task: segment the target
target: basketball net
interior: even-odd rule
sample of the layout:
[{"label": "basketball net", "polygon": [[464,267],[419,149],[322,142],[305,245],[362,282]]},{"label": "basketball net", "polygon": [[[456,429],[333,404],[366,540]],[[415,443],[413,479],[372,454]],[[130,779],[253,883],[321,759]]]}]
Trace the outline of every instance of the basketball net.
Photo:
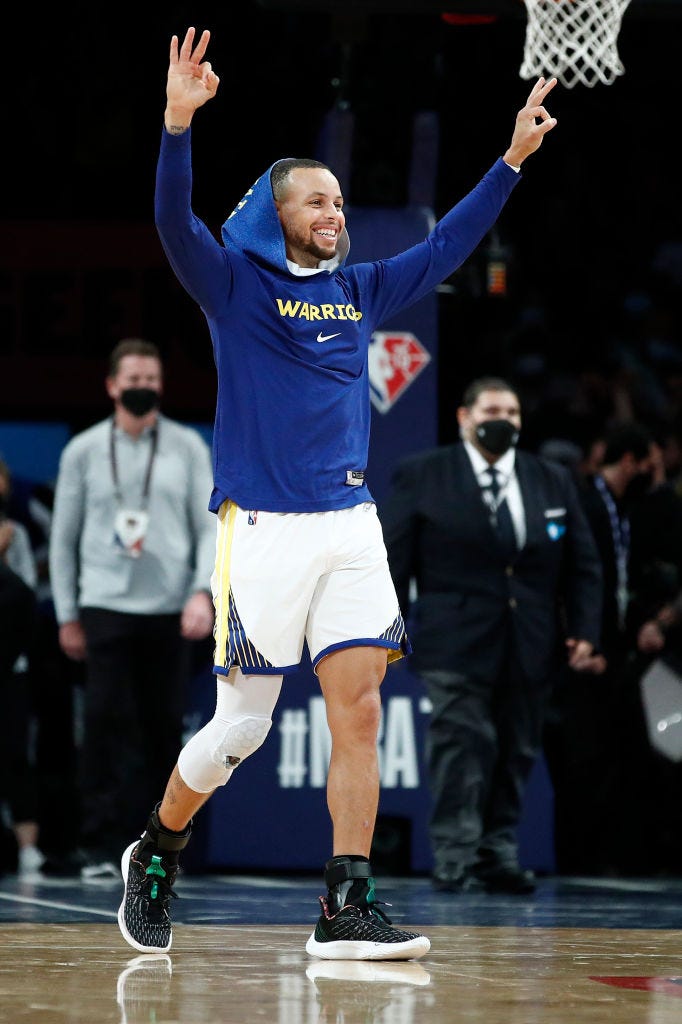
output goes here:
[{"label": "basketball net", "polygon": [[592,88],[598,82],[608,85],[625,71],[618,54],[617,41],[624,13],[631,0],[523,0],[527,11],[527,24],[523,63],[519,72],[522,79],[534,79],[540,76],[555,77],[568,89],[579,83]]}]

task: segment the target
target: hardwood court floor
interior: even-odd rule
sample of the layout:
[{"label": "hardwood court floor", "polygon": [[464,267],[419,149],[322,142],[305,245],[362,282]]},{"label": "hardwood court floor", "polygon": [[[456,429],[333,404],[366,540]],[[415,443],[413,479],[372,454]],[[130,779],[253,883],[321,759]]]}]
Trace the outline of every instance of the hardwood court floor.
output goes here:
[{"label": "hardwood court floor", "polygon": [[22,1024],[237,1024],[256,1021],[283,1024],[565,1024],[680,1024],[682,1011],[682,881],[543,879],[533,896],[446,895],[433,892],[427,878],[382,878],[380,896],[394,903],[391,913],[397,925],[420,927],[431,937],[432,948],[423,960],[404,963],[326,962],[307,956],[304,947],[317,913],[318,879],[211,875],[179,878],[173,945],[169,955],[138,955],[123,942],[115,920],[122,889],[118,881],[86,885],[65,878],[24,882],[10,875],[0,880],[0,1021]]}]

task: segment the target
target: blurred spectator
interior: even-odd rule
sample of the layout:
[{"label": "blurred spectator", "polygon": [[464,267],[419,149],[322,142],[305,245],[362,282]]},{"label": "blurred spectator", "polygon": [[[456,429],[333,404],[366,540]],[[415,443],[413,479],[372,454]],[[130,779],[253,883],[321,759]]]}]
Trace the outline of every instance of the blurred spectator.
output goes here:
[{"label": "blurred spectator", "polygon": [[[650,721],[647,726],[649,741],[645,756],[638,765],[639,773],[637,825],[642,834],[648,855],[644,865],[650,875],[682,876],[682,807],[679,800],[682,787],[682,762],[669,747],[657,744]],[[671,600],[662,605],[638,628],[637,645],[640,655],[640,695],[644,708],[646,699],[642,687],[642,678],[650,667],[655,675],[661,667],[668,677],[677,680],[678,694],[676,699],[666,680],[662,693],[648,690],[649,709],[643,711],[644,717],[654,716],[654,728],[659,727],[659,701],[669,708],[672,721],[682,712],[682,589]],[[647,672],[648,686],[661,686],[661,679],[654,680]]]},{"label": "blurred spectator", "polygon": [[633,577],[632,598],[633,619],[638,624],[673,599],[682,583],[682,497],[669,477],[663,448],[652,431],[650,449],[650,483],[640,495],[634,495],[630,503],[630,516],[632,532]]},{"label": "blurred spectator", "polygon": [[682,649],[682,591],[679,591],[672,601],[663,604],[651,618],[645,620],[639,628],[637,635],[637,645],[639,650],[646,654],[658,654],[664,650],[672,651],[676,656]]},{"label": "blurred spectator", "polygon": [[17,866],[20,875],[29,875],[39,870],[45,858],[39,848],[38,793],[30,741],[32,709],[28,670],[33,646],[35,624],[37,571],[28,534],[24,526],[7,516],[11,487],[11,474],[6,462],[0,459],[0,691],[3,707],[2,725],[0,799],[4,797],[17,847]]},{"label": "blurred spectator", "polygon": [[571,473],[577,485],[583,487],[585,480],[583,469],[584,455],[582,448],[574,442],[563,438],[549,438],[539,446],[537,454],[541,457],[558,463],[566,467]]},{"label": "blurred spectator", "polygon": [[10,502],[12,481],[9,466],[4,460],[0,459],[0,559],[35,592],[37,585],[37,568],[28,532],[23,524],[9,517],[8,513]]},{"label": "blurred spectator", "polygon": [[62,453],[55,493],[49,557],[60,644],[69,658],[86,662],[83,733],[80,754],[80,785],[82,800],[81,843],[84,854],[83,877],[118,876],[120,851],[165,784],[181,745],[184,689],[190,666],[190,641],[206,639],[212,632],[214,619],[210,582],[215,560],[215,522],[207,507],[212,488],[211,451],[196,431],[161,415],[162,364],[158,348],[146,340],[125,338],[111,353],[106,389],[114,407],[113,415],[72,438]]},{"label": "blurred spectator", "polygon": [[[665,477],[677,494],[682,500],[682,410],[660,428],[658,438],[662,453]],[[678,408],[682,409],[682,400],[678,404]]]},{"label": "blurred spectator", "polygon": [[[638,687],[640,668],[635,657],[637,628],[654,602],[669,592],[670,580],[662,568],[665,558],[672,558],[682,532],[682,521],[670,506],[675,497],[664,481],[661,453],[650,430],[640,423],[628,422],[616,424],[606,433],[603,466],[586,480],[580,492],[602,562],[604,594],[600,645],[586,667],[596,678],[562,669],[557,680],[545,734],[545,750],[555,793],[555,834],[557,865],[559,873],[599,875],[630,873],[642,862],[637,820],[643,794],[638,776],[648,751]],[[678,528],[669,528],[671,516]]]},{"label": "blurred spectator", "polygon": [[70,861],[78,829],[76,768],[77,740],[80,730],[79,710],[83,691],[84,665],[68,658],[60,648],[49,574],[48,552],[54,494],[54,482],[23,477],[13,474],[9,516],[24,526],[30,539],[37,572],[37,602],[34,641],[29,667],[30,689],[32,700],[32,743],[38,791],[38,819],[40,831],[40,848],[46,858],[42,867],[42,874],[73,873],[74,867]]}]

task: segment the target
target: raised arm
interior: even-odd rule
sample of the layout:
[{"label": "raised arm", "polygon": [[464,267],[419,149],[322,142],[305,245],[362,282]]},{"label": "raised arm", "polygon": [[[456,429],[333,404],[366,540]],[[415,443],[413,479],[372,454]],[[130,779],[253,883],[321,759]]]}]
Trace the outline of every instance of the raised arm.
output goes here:
[{"label": "raised arm", "polygon": [[189,27],[180,48],[178,36],[172,35],[170,47],[170,57],[166,92],[167,102],[164,117],[165,128],[172,134],[178,134],[186,130],[190,125],[194,112],[215,96],[219,83],[219,77],[213,72],[210,62],[203,60],[210,38],[210,31],[205,29],[195,47],[195,27]]},{"label": "raised arm", "polygon": [[503,156],[503,160],[511,166],[519,168],[525,159],[539,148],[546,133],[556,126],[556,118],[551,117],[543,105],[545,98],[557,83],[556,77],[546,80],[541,76],[532,88],[525,105],[517,114],[513,136],[509,147]]}]

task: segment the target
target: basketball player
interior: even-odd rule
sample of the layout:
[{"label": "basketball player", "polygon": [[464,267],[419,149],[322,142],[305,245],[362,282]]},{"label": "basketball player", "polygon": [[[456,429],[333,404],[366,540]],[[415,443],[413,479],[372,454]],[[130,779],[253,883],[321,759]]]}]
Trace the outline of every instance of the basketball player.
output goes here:
[{"label": "basketball player", "polygon": [[349,244],[339,183],[327,166],[309,159],[280,159],[253,184],[222,227],[222,246],[191,209],[191,122],[195,111],[215,95],[220,81],[205,57],[210,33],[188,29],[182,43],[171,38],[165,118],[157,176],[155,215],[161,241],[176,276],[205,313],[219,374],[214,447],[214,487],[209,506],[217,515],[217,556],[212,585],[216,615],[215,669],[218,693],[214,717],[183,747],[162,800],[151,813],[144,832],[122,855],[125,889],[118,920],[125,940],[142,952],[166,952],[171,946],[170,900],[180,852],[189,840],[193,817],[208,798],[266,738],[284,677],[299,666],[305,638],[325,702],[332,743],[327,786],[328,806],[333,825],[333,854],[325,867],[326,894],[320,897],[322,913],[305,947],[309,954],[328,959],[410,959],[422,957],[431,947],[427,936],[394,928],[376,898],[369,857],[378,804],[379,778],[376,743],[381,711],[380,688],[388,663],[410,652],[372,496],[365,480],[370,421],[367,352],[373,330],[432,290],[467,258],[492,226],[519,178],[520,166],[555,125],[542,103],[557,81],[539,78],[517,118],[510,146],[471,193],[446,215],[423,242],[391,259],[344,267]]}]

